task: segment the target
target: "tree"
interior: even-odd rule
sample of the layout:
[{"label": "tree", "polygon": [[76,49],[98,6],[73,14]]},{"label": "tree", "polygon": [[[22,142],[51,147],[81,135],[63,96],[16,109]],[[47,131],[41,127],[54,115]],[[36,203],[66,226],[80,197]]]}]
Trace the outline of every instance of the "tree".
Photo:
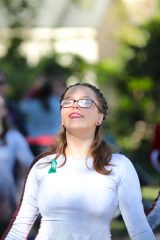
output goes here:
[{"label": "tree", "polygon": [[141,41],[133,41],[134,36],[130,41],[124,37],[121,41],[121,49],[118,59],[114,59],[113,61],[105,60],[97,65],[97,69],[98,81],[104,91],[106,91],[106,96],[108,96],[109,104],[111,107],[108,118],[109,122],[106,125],[106,131],[112,132],[116,138],[119,145],[125,151],[136,161],[140,161],[145,163],[144,166],[147,165],[147,161],[151,147],[153,128],[156,122],[160,121],[160,110],[159,106],[160,102],[160,50],[159,46],[160,38],[160,20],[159,16],[156,16],[149,21],[141,26],[137,26],[135,32],[139,34],[137,37],[141,38]]},{"label": "tree", "polygon": [[23,96],[27,89],[31,86],[32,82],[34,79],[34,68],[28,65],[27,60],[25,57],[20,54],[19,49],[20,46],[23,40],[20,38],[16,37],[11,39],[10,44],[6,53],[4,57],[0,59],[0,69],[4,70],[6,72],[8,80],[9,88],[8,96],[13,99],[17,101],[18,100]]}]

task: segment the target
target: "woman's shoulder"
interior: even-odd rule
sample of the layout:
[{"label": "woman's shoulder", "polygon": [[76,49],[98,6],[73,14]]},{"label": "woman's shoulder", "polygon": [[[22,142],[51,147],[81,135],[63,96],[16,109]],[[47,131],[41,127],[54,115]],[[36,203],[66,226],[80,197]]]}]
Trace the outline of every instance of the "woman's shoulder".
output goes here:
[{"label": "woman's shoulder", "polygon": [[39,181],[48,174],[48,171],[51,165],[52,159],[54,159],[56,156],[56,154],[51,154],[40,158],[34,162],[33,163],[29,171],[29,175],[34,175],[36,177],[37,181],[37,182],[41,182]]},{"label": "woman's shoulder", "polygon": [[119,153],[113,153],[111,159],[111,161],[110,162],[113,167],[113,172],[116,172],[120,177],[120,178],[128,176],[129,177],[133,176],[136,177],[137,177],[137,173],[135,168],[131,160],[123,154]]},{"label": "woman's shoulder", "polygon": [[35,163],[33,166],[37,166],[41,164],[44,165],[42,164],[46,165],[52,162],[52,160],[56,158],[56,154],[50,154],[39,158]]},{"label": "woman's shoulder", "polygon": [[20,131],[15,128],[12,128],[7,131],[7,136],[8,138],[12,138],[12,141],[14,138],[14,140],[20,137],[24,137],[23,136],[21,132],[18,132]]},{"label": "woman's shoulder", "polygon": [[112,154],[111,158],[110,163],[114,165],[113,166],[119,167],[119,168],[124,170],[127,169],[133,168],[133,164],[132,162],[128,157],[121,153],[112,153]]},{"label": "woman's shoulder", "polygon": [[121,153],[112,153],[111,158],[111,162],[119,164],[123,164],[129,162],[131,162],[129,158],[125,155]]}]

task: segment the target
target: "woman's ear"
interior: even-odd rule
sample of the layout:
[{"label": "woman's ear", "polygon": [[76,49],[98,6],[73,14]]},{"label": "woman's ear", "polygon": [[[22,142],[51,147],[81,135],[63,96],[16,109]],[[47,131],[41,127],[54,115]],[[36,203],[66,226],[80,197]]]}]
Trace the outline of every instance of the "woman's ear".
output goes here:
[{"label": "woman's ear", "polygon": [[99,115],[98,119],[96,123],[97,126],[102,124],[104,116],[104,114],[103,113],[99,113]]}]

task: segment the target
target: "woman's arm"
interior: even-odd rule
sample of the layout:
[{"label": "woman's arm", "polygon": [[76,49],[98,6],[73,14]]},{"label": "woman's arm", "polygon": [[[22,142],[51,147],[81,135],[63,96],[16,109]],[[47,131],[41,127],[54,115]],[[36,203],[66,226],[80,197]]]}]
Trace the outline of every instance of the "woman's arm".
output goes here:
[{"label": "woman's arm", "polygon": [[22,240],[27,239],[27,237],[33,224],[37,217],[39,210],[37,204],[37,189],[38,187],[36,178],[35,174],[36,168],[36,166],[33,166],[29,173],[25,186],[23,195],[22,196],[20,205],[17,209],[6,232],[2,238],[2,240]]},{"label": "woman's arm", "polygon": [[130,160],[125,157],[122,161],[120,172],[120,181],[118,189],[119,206],[130,237],[133,240],[155,240],[155,238],[151,229],[149,225],[143,208],[141,192],[139,181],[137,174]]},{"label": "woman's arm", "polygon": [[16,130],[12,130],[12,135],[14,139],[15,150],[15,154],[16,158],[20,161],[23,166],[28,169],[32,162],[34,158],[34,157],[30,148],[26,140],[22,134]]}]

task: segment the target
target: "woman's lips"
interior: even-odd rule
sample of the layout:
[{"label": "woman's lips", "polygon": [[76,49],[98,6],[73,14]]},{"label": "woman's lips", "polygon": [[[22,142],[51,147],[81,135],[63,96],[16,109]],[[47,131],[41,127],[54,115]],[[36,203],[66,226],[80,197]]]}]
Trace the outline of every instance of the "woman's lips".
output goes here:
[{"label": "woman's lips", "polygon": [[81,118],[84,117],[80,114],[76,112],[72,112],[69,116],[70,119],[77,118]]}]

